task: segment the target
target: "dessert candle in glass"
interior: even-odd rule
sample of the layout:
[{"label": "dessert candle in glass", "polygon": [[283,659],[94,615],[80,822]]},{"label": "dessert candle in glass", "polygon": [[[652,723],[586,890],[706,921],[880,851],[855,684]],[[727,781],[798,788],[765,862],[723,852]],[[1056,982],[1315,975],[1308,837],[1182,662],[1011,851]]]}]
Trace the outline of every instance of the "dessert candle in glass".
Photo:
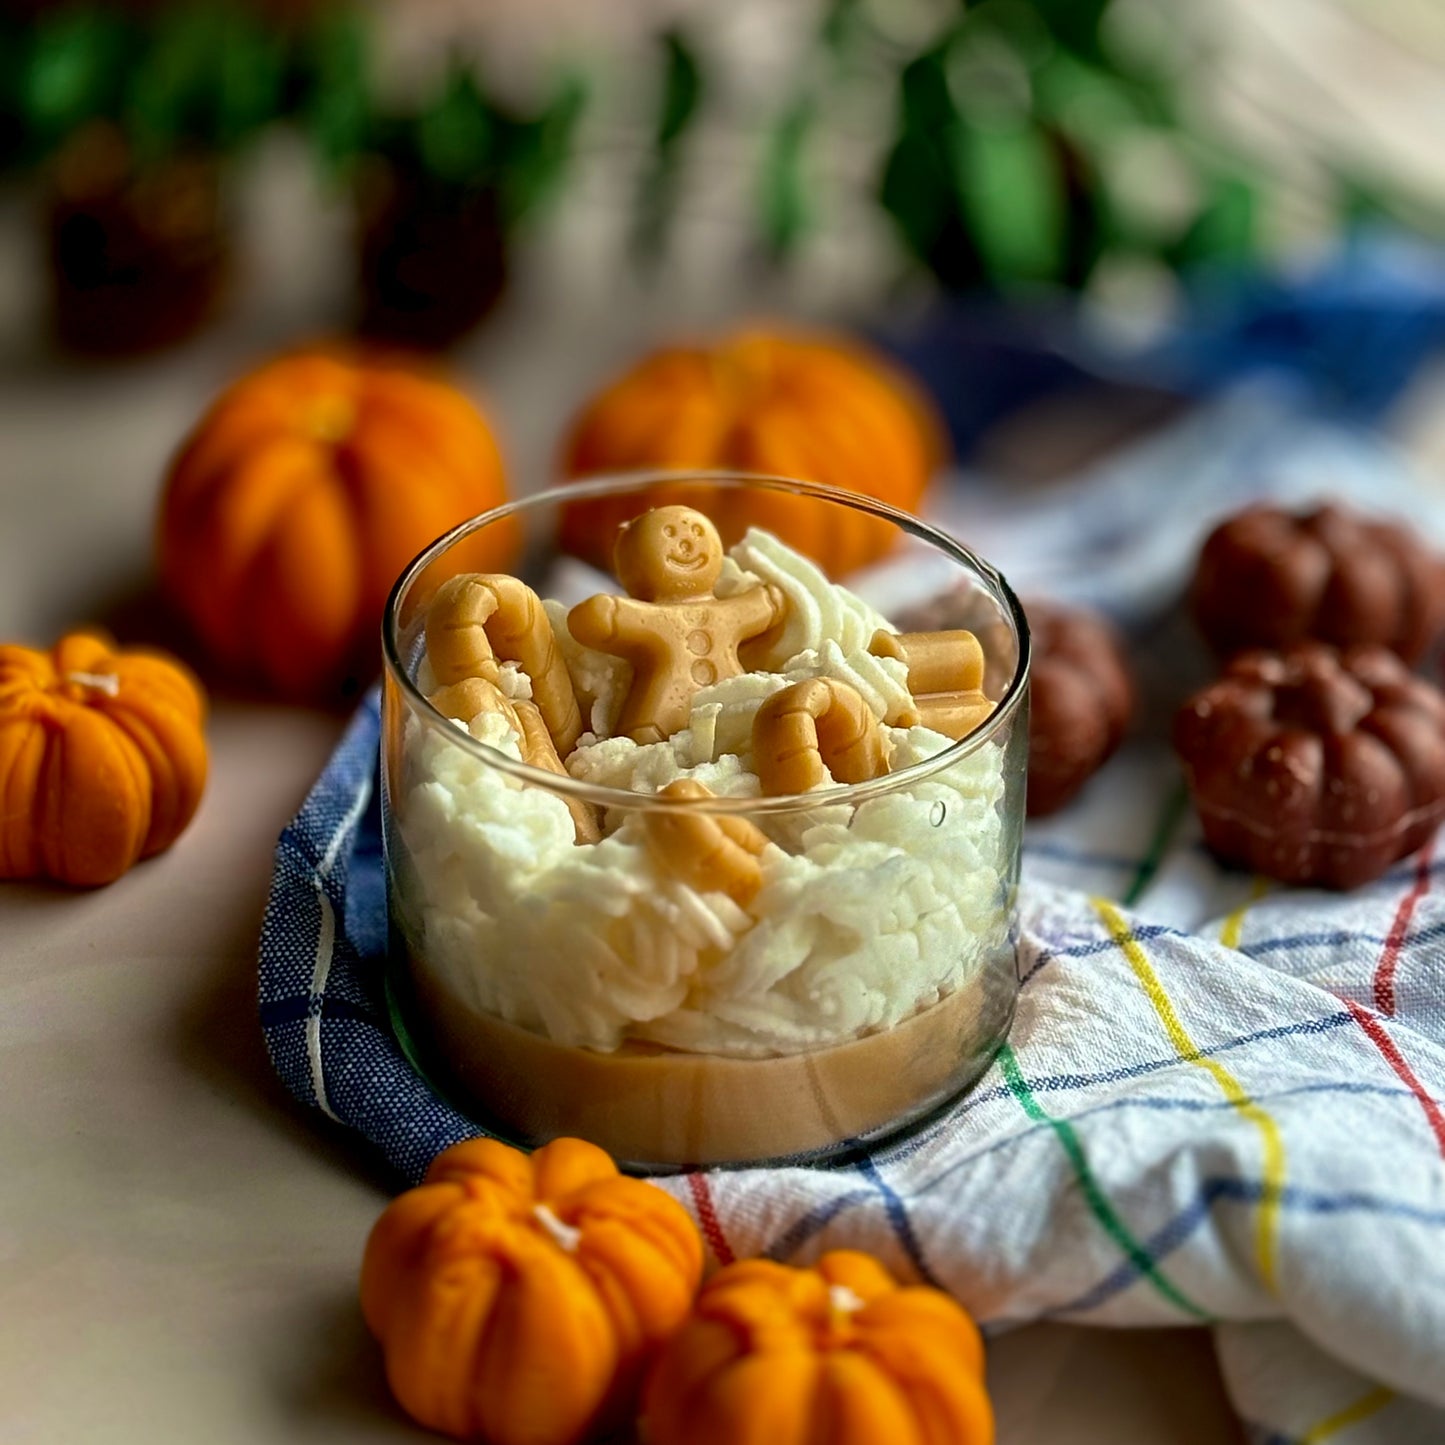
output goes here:
[{"label": "dessert candle in glass", "polygon": [[[984,1069],[1007,1033],[1016,994],[1015,903],[1026,782],[1028,633],[1019,603],[997,572],[948,535],[872,499],[781,479],[715,474],[647,474],[578,484],[509,504],[455,529],[416,559],[394,588],[384,627],[383,811],[396,995],[423,1069],[482,1126],[521,1145],[580,1135],[637,1170],[836,1157],[929,1117],[955,1099]],[[546,598],[517,578],[473,573],[467,559],[489,527],[522,523],[541,558],[565,508],[615,532],[616,580],[561,564],[551,573],[568,598]],[[887,530],[887,559],[857,578],[837,579],[774,534],[807,535],[824,558],[829,537],[858,526]],[[908,631],[907,606],[946,592],[965,607],[975,630]]]}]

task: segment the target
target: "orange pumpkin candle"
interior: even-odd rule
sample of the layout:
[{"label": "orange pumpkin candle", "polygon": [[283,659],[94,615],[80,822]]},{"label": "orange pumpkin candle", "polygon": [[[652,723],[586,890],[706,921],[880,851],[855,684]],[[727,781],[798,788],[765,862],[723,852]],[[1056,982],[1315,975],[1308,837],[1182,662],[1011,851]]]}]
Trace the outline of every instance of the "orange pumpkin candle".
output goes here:
[{"label": "orange pumpkin candle", "polygon": [[[472,402],[458,389],[401,365],[318,351],[283,356],[241,379],[220,397],[184,444],[170,469],[161,509],[159,548],[163,581],[206,647],[223,667],[289,696],[323,696],[349,680],[366,680],[375,669],[378,630],[386,596],[400,571],[423,547],[456,524],[507,500],[501,460],[490,429]],[[505,570],[516,552],[518,530],[505,525],[487,528],[466,559],[477,571]]]},{"label": "orange pumpkin candle", "polygon": [[991,1445],[994,1435],[992,1411],[983,1381],[983,1350],[977,1329],[959,1305],[937,1289],[898,1286],[877,1261],[861,1252],[837,1251],[825,1255],[813,1269],[797,1269],[761,1259],[726,1266],[704,1286],[691,1317],[662,1351],[645,1385],[642,1428],[649,1445],[916,1445]]},{"label": "orange pumpkin candle", "polygon": [[203,731],[205,700],[199,685],[180,664],[157,653],[118,649],[101,634],[83,631],[65,636],[50,653],[14,645],[0,647],[0,851],[0,879],[45,877],[81,887],[112,883],[140,859],[167,849],[189,823],[200,801],[207,773],[207,751]]},{"label": "orange pumpkin candle", "polygon": [[620,1422],[633,1404],[643,1368],[658,1345],[685,1317],[701,1276],[703,1252],[697,1230],[681,1205],[655,1186],[621,1176],[606,1153],[583,1141],[563,1138],[529,1156],[489,1139],[464,1142],[438,1155],[421,1186],[399,1197],[380,1217],[367,1244],[361,1279],[362,1312],[384,1349],[388,1379],[399,1402],[419,1423],[461,1439],[500,1445],[573,1445],[603,1425]]},{"label": "orange pumpkin candle", "polygon": [[[574,420],[562,464],[568,477],[647,469],[732,469],[816,482],[874,497],[907,511],[915,510],[943,451],[941,426],[913,384],[883,359],[852,341],[756,329],[708,346],[677,346],[654,352],[595,396]],[[710,514],[729,546],[754,524],[771,531],[839,577],[883,555],[895,531],[861,513],[778,492],[720,490],[710,499],[692,487],[686,500]],[[572,503],[562,519],[562,547],[605,569],[617,527],[642,510],[672,501],[665,484],[628,506],[611,499]]]}]

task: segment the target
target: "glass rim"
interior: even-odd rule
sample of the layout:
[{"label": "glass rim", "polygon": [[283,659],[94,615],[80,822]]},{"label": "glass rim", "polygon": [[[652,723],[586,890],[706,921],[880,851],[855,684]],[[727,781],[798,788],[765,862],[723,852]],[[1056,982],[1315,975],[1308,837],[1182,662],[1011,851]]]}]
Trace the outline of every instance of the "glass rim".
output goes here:
[{"label": "glass rim", "polygon": [[[845,489],[768,474],[728,469],[648,469],[602,475],[557,485],[509,501],[457,524],[418,553],[399,575],[387,598],[381,627],[384,670],[418,718],[488,766],[529,785],[601,807],[714,814],[791,814],[888,796],[943,772],[981,748],[1013,719],[1027,691],[1031,651],[1029,627],[1021,603],[1006,579],[992,564],[950,534],[912,514],[870,496]],[[692,483],[783,492],[849,507],[891,523],[952,559],[992,588],[1010,620],[1019,648],[1013,673],[992,712],[979,725],[932,756],[874,779],[807,792],[753,798],[716,796],[703,799],[670,798],[586,782],[525,763],[476,738],[435,707],[410,677],[398,644],[400,611],[416,579],[456,544],[498,521],[535,509],[655,487]]]}]

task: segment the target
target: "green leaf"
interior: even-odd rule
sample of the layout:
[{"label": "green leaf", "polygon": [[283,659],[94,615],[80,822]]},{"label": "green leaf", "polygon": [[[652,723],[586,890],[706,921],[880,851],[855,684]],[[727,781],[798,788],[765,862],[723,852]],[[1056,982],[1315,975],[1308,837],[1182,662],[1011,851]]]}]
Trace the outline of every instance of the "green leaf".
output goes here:
[{"label": "green leaf", "polygon": [[1253,186],[1240,176],[1222,175],[1213,181],[1209,197],[1198,215],[1169,253],[1170,262],[1181,269],[1204,262],[1238,266],[1252,257],[1257,247],[1257,195]]},{"label": "green leaf", "polygon": [[543,112],[534,119],[508,124],[502,148],[504,212],[509,223],[544,204],[556,190],[572,155],[576,131],[586,107],[589,92],[581,76],[567,76]]},{"label": "green leaf", "polygon": [[218,26],[220,43],[211,129],[214,142],[224,150],[237,144],[280,114],[287,51],[279,36],[261,27],[249,14],[238,12],[220,13]]},{"label": "green leaf", "polygon": [[1033,84],[1038,112],[1091,152],[1116,141],[1119,137],[1144,125],[1148,118],[1133,89],[1105,71],[1059,53],[1035,75]]},{"label": "green leaf", "polygon": [[634,254],[643,261],[653,260],[661,253],[666,241],[676,204],[680,170],[679,153],[681,141],[699,113],[705,87],[702,68],[694,49],[680,30],[671,30],[661,37],[664,69],[660,104],[654,130],[654,153],[640,181],[633,237]]},{"label": "green leaf", "polygon": [[819,32],[819,39],[823,47],[836,56],[845,51],[853,42],[859,28],[859,19],[862,7],[861,0],[828,0]]},{"label": "green leaf", "polygon": [[281,113],[285,55],[284,41],[250,13],[232,4],[201,4],[200,0],[157,12],[139,58],[127,75],[124,118],[140,157],[163,155],[188,142],[229,151]]},{"label": "green leaf", "polygon": [[1037,126],[1026,123],[1006,128],[959,126],[953,134],[953,150],[960,209],[990,278],[998,285],[1056,279],[1064,256],[1066,219],[1063,177],[1051,142]]},{"label": "green leaf", "polygon": [[297,109],[324,168],[334,174],[363,150],[372,129],[371,62],[370,33],[362,10],[348,6],[324,11],[312,23],[300,42],[297,57]]},{"label": "green leaf", "polygon": [[185,137],[194,137],[200,128],[194,109],[214,98],[216,83],[214,63],[218,39],[212,18],[195,6],[158,13],[144,51],[129,79],[125,118],[138,151],[143,157],[168,153]]},{"label": "green leaf", "polygon": [[674,30],[666,33],[662,38],[665,54],[663,93],[656,130],[656,143],[660,149],[668,149],[677,143],[697,114],[703,91],[702,70],[695,52],[681,32]]},{"label": "green leaf", "polygon": [[887,159],[880,188],[880,202],[892,218],[909,250],[922,261],[928,261],[945,230],[953,211],[950,178],[941,172],[937,151],[929,141],[914,133],[907,131],[899,137]]},{"label": "green leaf", "polygon": [[793,250],[812,222],[804,165],[807,142],[818,118],[818,105],[811,96],[802,96],[785,110],[766,140],[761,181],[762,224],[765,243],[774,257],[783,258]]},{"label": "green leaf", "polygon": [[924,53],[908,64],[900,76],[900,112],[903,129],[923,136],[936,136],[947,129],[956,118],[956,110],[949,89],[947,69],[947,48],[939,47]]},{"label": "green leaf", "polygon": [[472,76],[460,68],[454,68],[439,98],[418,117],[415,138],[419,159],[426,170],[437,179],[447,184],[460,185],[484,179],[492,161],[494,122]]},{"label": "green leaf", "polygon": [[1100,33],[1103,17],[1112,0],[1032,0],[1032,7],[1058,43],[1073,52],[1092,59],[1100,56]]},{"label": "green leaf", "polygon": [[115,108],[122,84],[131,39],[126,24],[112,12],[97,9],[58,10],[37,18],[17,81],[17,102],[25,126],[35,138],[37,148],[46,148],[86,122]]}]

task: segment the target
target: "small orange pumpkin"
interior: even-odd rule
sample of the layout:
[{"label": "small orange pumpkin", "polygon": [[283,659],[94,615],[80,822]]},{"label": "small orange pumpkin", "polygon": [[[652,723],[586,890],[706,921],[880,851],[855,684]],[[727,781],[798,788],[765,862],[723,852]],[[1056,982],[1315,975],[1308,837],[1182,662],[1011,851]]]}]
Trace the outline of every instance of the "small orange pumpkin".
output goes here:
[{"label": "small orange pumpkin", "polygon": [[[229,672],[258,679],[286,696],[319,696],[374,672],[378,630],[386,597],[401,570],[421,549],[457,523],[507,500],[501,459],[488,424],[467,396],[444,382],[396,363],[310,350],[276,359],[236,383],[217,400],[181,448],[170,469],[161,509],[159,548],[162,579],[209,651]],[[469,568],[503,571],[515,555],[519,533],[514,525],[486,528],[467,555]]]},{"label": "small orange pumpkin", "polygon": [[398,1401],[419,1423],[459,1438],[499,1445],[570,1445],[631,1407],[644,1366],[657,1346],[685,1317],[701,1276],[703,1250],[696,1228],[681,1205],[651,1184],[621,1176],[605,1152],[578,1139],[559,1139],[528,1156],[492,1140],[469,1140],[438,1155],[421,1186],[396,1199],[377,1222],[368,1241],[361,1276],[361,1304],[368,1325],[383,1345],[389,1382]]},{"label": "small orange pumpkin", "polygon": [[[572,479],[608,472],[654,469],[718,469],[772,474],[862,493],[912,512],[943,455],[941,427],[917,389],[887,362],[852,341],[757,329],[743,332],[712,346],[672,347],[653,353],[594,397],[575,420],[563,456],[564,471]],[[859,513],[775,492],[693,489],[672,497],[664,485],[653,494],[571,504],[563,512],[562,547],[605,570],[618,526],[644,509],[678,499],[709,513],[729,546],[752,524],[768,529],[839,577],[882,556],[897,535],[893,527]]]},{"label": "small orange pumpkin", "polygon": [[994,1435],[992,1411],[983,1380],[983,1351],[978,1331],[964,1311],[942,1291],[923,1287],[900,1288],[878,1262],[864,1253],[837,1251],[824,1255],[814,1269],[797,1269],[764,1260],[743,1261],[720,1270],[704,1287],[690,1318],[661,1352],[644,1389],[643,1430],[650,1445],[961,1445],[991,1445]]},{"label": "small orange pumpkin", "polygon": [[207,752],[203,731],[205,700],[198,683],[174,660],[142,650],[118,650],[101,634],[82,631],[65,636],[50,653],[15,645],[0,648],[0,879],[45,877],[81,887],[111,883],[139,860],[167,849],[189,823],[200,801],[207,773]]}]

